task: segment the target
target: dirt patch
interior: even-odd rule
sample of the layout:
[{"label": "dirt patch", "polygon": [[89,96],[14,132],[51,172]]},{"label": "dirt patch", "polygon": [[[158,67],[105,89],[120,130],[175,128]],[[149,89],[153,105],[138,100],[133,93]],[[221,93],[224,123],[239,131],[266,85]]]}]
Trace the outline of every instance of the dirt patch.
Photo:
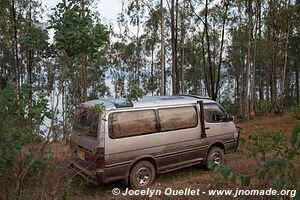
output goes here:
[{"label": "dirt patch", "polygon": [[69,144],[65,141],[56,141],[58,142],[53,142],[50,147],[50,149],[51,149],[53,153],[55,163],[56,162],[60,162],[66,159],[67,156],[68,158],[70,148]]},{"label": "dirt patch", "polygon": [[242,128],[242,136],[247,136],[251,133],[257,130],[257,127],[261,127],[265,130],[269,132],[279,132],[290,133],[292,129],[294,124],[300,124],[300,121],[295,119],[291,113],[285,113],[285,114],[273,116],[268,115],[260,116],[256,117],[255,119],[244,122],[238,123],[236,124]]}]

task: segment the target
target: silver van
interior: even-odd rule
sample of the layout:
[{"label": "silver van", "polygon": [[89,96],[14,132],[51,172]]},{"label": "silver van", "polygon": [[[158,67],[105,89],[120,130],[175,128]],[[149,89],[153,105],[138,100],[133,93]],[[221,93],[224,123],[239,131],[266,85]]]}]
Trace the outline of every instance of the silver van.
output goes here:
[{"label": "silver van", "polygon": [[[123,99],[102,99],[89,101],[80,105],[75,114],[70,146],[73,155],[69,167],[79,174],[97,183],[105,183],[117,180],[121,180],[135,189],[147,188],[154,180],[156,174],[166,172],[197,164],[207,165],[210,160],[218,164],[222,163],[225,154],[236,151],[239,143],[239,131],[233,123],[233,118],[216,102],[207,98],[190,95],[181,95],[179,96],[165,96],[145,97],[135,102],[130,102]],[[100,115],[94,108],[99,104],[106,110]]]}]

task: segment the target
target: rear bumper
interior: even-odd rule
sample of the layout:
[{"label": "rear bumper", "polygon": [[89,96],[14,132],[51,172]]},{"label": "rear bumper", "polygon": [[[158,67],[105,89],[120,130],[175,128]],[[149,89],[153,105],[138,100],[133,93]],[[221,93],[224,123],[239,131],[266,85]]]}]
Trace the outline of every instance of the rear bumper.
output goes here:
[{"label": "rear bumper", "polygon": [[77,174],[85,178],[90,182],[92,182],[95,184],[99,184],[103,183],[104,177],[104,170],[100,168],[97,168],[94,163],[89,163],[80,159],[81,158],[75,158],[77,159],[73,159],[69,164],[69,168],[75,172]]}]

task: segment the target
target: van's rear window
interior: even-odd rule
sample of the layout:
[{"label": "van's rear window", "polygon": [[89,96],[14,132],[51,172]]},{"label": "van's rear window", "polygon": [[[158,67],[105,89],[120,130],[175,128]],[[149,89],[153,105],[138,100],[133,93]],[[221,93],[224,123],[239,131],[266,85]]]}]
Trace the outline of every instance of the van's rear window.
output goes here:
[{"label": "van's rear window", "polygon": [[87,135],[93,137],[97,137],[98,126],[99,122],[99,118],[94,111],[88,108],[78,108],[75,114],[73,125],[73,129],[79,132],[83,135]]}]

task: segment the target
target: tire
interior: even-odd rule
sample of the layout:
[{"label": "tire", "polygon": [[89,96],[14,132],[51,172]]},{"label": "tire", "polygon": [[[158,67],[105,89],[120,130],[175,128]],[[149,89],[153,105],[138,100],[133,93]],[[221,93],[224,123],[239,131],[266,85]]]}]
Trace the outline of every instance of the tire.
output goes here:
[{"label": "tire", "polygon": [[223,149],[220,148],[220,147],[212,146],[207,155],[205,165],[206,169],[209,169],[208,166],[210,162],[215,162],[215,164],[219,165],[223,163],[224,159],[224,153]]},{"label": "tire", "polygon": [[149,187],[153,182],[155,178],[155,169],[153,165],[153,164],[148,161],[141,161],[136,164],[133,167],[129,175],[129,181],[131,189],[143,189]]}]

